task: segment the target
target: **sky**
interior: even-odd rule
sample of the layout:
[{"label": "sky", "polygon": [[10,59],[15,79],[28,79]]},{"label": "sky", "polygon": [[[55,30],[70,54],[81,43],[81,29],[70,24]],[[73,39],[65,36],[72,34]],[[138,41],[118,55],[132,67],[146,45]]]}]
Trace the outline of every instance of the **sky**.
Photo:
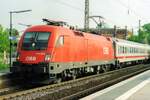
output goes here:
[{"label": "sky", "polygon": [[[42,21],[42,18],[46,18],[54,20],[62,20],[69,23],[71,25],[82,27],[84,26],[84,0],[4,0],[0,0],[1,1],[0,6],[0,24],[6,28],[10,27],[9,26],[9,12],[11,11],[15,11],[26,10],[30,9],[33,11],[23,13],[13,14],[13,28],[15,28],[21,32],[25,30],[26,28],[25,26],[19,25],[19,23],[31,25],[44,24]],[[150,15],[149,11],[150,7],[150,0],[89,0],[90,2],[90,16],[97,15],[103,16],[105,19],[104,21],[111,26],[116,25],[121,28],[128,26],[128,29],[133,29],[137,30],[138,26],[138,20],[140,19],[142,25],[150,22]],[[90,21],[90,27],[94,27],[95,23],[91,20]]]}]

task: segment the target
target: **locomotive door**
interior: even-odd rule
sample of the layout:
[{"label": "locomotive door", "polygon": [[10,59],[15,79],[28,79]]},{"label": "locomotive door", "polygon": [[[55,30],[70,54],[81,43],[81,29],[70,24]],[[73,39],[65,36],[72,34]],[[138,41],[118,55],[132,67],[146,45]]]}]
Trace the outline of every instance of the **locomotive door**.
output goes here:
[{"label": "locomotive door", "polygon": [[64,35],[64,51],[63,51],[65,55],[64,54],[64,58],[66,61],[70,61],[71,59],[71,55],[70,52],[71,54],[70,50],[71,46],[70,47],[70,42],[71,40],[69,36]]},{"label": "locomotive door", "polygon": [[54,55],[53,54],[54,61],[59,62],[64,62],[68,61],[70,55],[69,54],[70,48],[69,50],[70,42],[69,44],[70,41],[69,36],[66,36],[62,35],[61,37],[60,35],[56,43],[55,49],[53,53]]}]

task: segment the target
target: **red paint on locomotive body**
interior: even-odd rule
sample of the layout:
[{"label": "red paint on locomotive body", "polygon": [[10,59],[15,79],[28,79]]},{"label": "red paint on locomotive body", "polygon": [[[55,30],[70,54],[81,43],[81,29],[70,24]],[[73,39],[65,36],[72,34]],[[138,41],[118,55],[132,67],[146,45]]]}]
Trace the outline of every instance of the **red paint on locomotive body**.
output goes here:
[{"label": "red paint on locomotive body", "polygon": [[22,36],[19,42],[18,48],[17,51],[18,53],[16,62],[13,62],[13,66],[9,68],[12,73],[21,73],[22,75],[26,75],[30,74],[34,76],[38,75],[42,76],[42,80],[43,78],[43,74],[48,80],[53,79],[63,79],[68,77],[72,77],[73,78],[82,74],[91,73],[97,73],[104,72],[118,68],[120,68],[120,65],[127,64],[132,64],[144,62],[149,60],[149,58],[150,46],[125,40],[102,36],[89,33],[86,33],[74,30],[69,29],[61,26],[43,25],[37,25],[39,26],[34,26],[27,29]]},{"label": "red paint on locomotive body", "polygon": [[[88,33],[74,32],[76,31],[72,30],[62,27],[57,26],[39,25],[41,26],[35,26],[27,29],[23,35],[23,36],[20,41],[19,46],[18,53],[19,51],[20,56],[18,60],[19,61],[23,63],[30,64],[37,64],[41,62],[45,62],[45,56],[48,54],[50,55],[50,59],[47,61],[46,62],[64,62],[62,63],[69,62],[79,62],[98,61],[106,61],[113,60],[114,58],[113,49],[113,45],[112,40],[113,39],[102,36],[92,34]],[[24,37],[26,32],[49,32],[51,33],[49,38],[48,41],[48,45],[46,49],[44,50],[22,50],[22,45]],[[62,40],[59,38],[62,37]],[[62,45],[61,43],[62,41]]]}]

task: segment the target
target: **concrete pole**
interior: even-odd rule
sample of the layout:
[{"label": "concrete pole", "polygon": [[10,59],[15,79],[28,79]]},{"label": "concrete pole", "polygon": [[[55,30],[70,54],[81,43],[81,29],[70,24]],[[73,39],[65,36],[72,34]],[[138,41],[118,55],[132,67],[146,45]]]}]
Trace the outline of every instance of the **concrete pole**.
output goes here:
[{"label": "concrete pole", "polygon": [[85,0],[85,13],[84,11],[85,15],[84,22],[84,28],[86,32],[89,28],[89,0]]}]

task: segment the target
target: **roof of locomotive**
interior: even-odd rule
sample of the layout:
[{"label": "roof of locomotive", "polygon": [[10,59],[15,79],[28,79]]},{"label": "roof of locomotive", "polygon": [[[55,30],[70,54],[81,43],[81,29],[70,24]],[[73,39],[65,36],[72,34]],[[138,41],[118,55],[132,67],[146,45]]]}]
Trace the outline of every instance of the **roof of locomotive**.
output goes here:
[{"label": "roof of locomotive", "polygon": [[56,30],[61,28],[63,28],[59,26],[45,25],[34,25],[36,26],[32,26],[26,29],[25,31],[49,31]]},{"label": "roof of locomotive", "polygon": [[[32,26],[26,29],[25,32],[34,32],[32,31],[44,32],[49,31],[50,32],[61,33],[59,34],[63,35],[78,36],[83,37],[87,39],[97,39],[97,41],[100,37],[104,39],[99,40],[99,41],[107,39],[105,40],[111,40],[112,42],[112,39],[111,38],[100,35],[89,33],[84,32],[68,28],[68,27],[59,26],[49,25],[34,25],[36,26]],[[62,31],[64,32],[61,32]]]}]

